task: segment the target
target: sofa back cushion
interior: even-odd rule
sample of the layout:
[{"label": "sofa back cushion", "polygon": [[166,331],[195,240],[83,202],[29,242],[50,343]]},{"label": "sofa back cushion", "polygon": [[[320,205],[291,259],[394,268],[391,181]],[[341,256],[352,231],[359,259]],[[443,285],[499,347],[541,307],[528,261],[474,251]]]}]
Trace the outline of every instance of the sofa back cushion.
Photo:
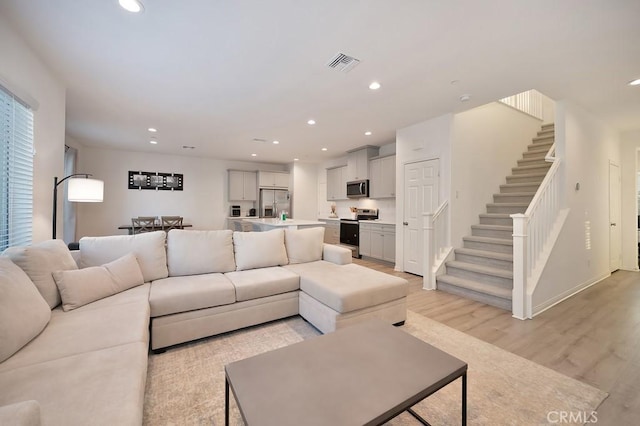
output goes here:
[{"label": "sofa back cushion", "polygon": [[98,237],[84,237],[80,239],[81,267],[99,266],[115,260],[129,253],[133,253],[136,257],[146,283],[158,279],[168,277],[167,261],[165,245],[166,235],[164,231],[152,232],[134,235],[125,235]]},{"label": "sofa back cushion", "polygon": [[97,300],[116,294],[144,283],[144,279],[141,270],[134,254],[130,253],[120,258],[101,266],[84,268],[79,270],[59,271],[52,273],[61,294],[63,311],[68,311],[82,306]]},{"label": "sofa back cushion", "polygon": [[287,254],[284,242],[284,230],[280,229],[275,229],[264,232],[233,232],[233,238],[236,266],[236,270],[243,270],[274,266],[286,265],[288,262]]},{"label": "sofa back cushion", "polygon": [[42,296],[52,309],[61,303],[61,299],[58,290],[52,275],[53,271],[64,270],[73,270],[77,269],[76,263],[67,247],[62,240],[48,240],[31,246],[17,247],[10,247],[3,253],[7,256],[27,274]]},{"label": "sofa back cushion", "polygon": [[322,260],[325,228],[323,227],[312,227],[314,228],[292,229],[285,229],[285,244],[288,258],[290,264],[304,263]]},{"label": "sofa back cushion", "polygon": [[204,231],[194,230],[174,230],[168,231],[167,240],[167,253],[169,276],[180,276],[213,273],[221,273],[233,271],[237,268],[234,259],[233,231],[229,230]]},{"label": "sofa back cushion", "polygon": [[0,256],[0,362],[6,360],[40,333],[49,322],[51,315],[51,308],[24,271],[11,261],[8,257]]}]

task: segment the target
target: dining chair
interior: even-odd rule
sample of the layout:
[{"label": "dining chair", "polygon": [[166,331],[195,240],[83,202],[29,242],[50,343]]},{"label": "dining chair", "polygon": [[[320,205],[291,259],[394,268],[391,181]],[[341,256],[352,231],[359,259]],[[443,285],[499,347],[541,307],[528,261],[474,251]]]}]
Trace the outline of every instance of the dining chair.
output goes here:
[{"label": "dining chair", "polygon": [[137,234],[147,232],[151,232],[156,230],[156,226],[155,223],[156,217],[151,217],[139,216],[139,217],[131,219],[132,223],[132,234]]},{"label": "dining chair", "polygon": [[168,231],[172,229],[183,229],[183,217],[179,216],[161,216],[162,226],[163,231]]}]

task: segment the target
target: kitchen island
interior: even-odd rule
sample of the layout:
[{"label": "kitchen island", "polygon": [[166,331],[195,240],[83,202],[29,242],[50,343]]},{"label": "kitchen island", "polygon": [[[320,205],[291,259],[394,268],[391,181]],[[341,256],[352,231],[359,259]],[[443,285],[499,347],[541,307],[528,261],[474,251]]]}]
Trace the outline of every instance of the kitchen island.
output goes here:
[{"label": "kitchen island", "polygon": [[309,220],[287,219],[283,221],[283,220],[275,218],[263,218],[259,219],[244,219],[243,222],[251,224],[254,231],[266,231],[279,228],[286,229],[298,229],[314,227],[324,227],[325,223],[319,221]]}]

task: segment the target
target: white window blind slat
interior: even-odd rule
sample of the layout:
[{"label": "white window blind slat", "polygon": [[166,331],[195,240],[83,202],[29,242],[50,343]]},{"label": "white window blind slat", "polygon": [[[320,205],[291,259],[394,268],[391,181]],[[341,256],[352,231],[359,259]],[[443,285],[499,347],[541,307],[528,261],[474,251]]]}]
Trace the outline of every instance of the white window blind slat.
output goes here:
[{"label": "white window blind slat", "polygon": [[33,192],[33,114],[30,108],[24,105],[6,89],[0,86],[0,250],[16,245],[26,245],[32,242]]}]

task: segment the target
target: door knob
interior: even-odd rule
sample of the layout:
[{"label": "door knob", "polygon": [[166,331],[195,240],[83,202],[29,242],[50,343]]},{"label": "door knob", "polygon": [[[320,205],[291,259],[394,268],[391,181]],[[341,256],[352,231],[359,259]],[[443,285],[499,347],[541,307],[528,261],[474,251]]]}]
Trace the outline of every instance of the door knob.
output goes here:
[{"label": "door knob", "polygon": [[616,226],[616,223],[612,223],[609,225],[613,226]]},{"label": "door knob", "polygon": [[404,221],[406,222],[403,222],[403,224],[404,226],[408,226],[408,222]]}]

